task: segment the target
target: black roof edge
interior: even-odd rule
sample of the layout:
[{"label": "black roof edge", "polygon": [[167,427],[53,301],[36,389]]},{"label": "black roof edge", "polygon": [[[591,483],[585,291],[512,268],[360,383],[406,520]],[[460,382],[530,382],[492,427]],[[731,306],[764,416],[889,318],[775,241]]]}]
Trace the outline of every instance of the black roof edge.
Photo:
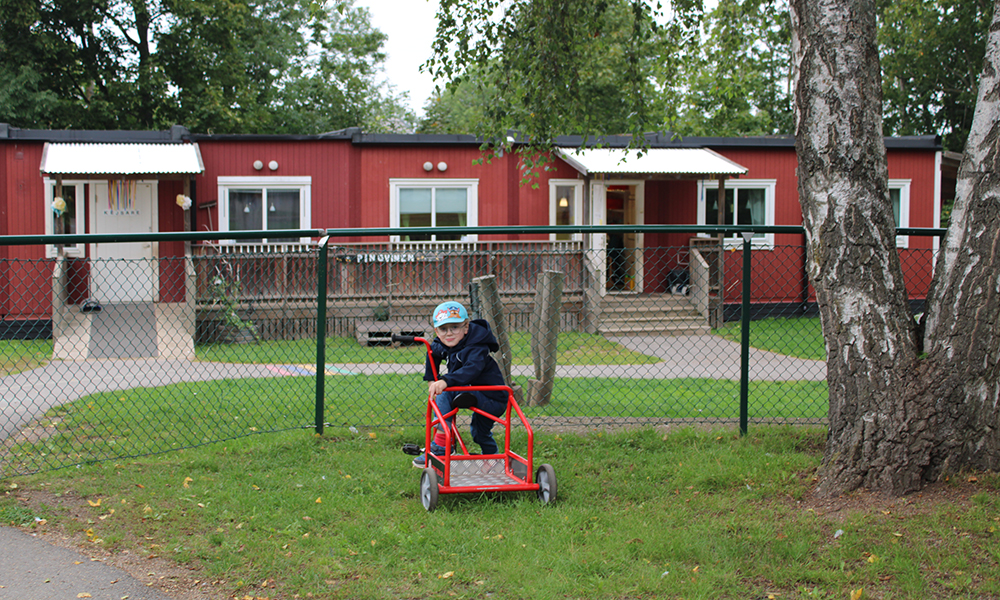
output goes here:
[{"label": "black roof edge", "polygon": [[187,138],[194,142],[203,141],[313,141],[336,140],[351,140],[362,134],[360,128],[354,127],[318,134],[190,134]]},{"label": "black roof edge", "polygon": [[84,143],[160,143],[183,142],[191,134],[187,128],[176,124],[166,131],[139,130],[51,130],[21,129],[5,123],[0,123],[0,139],[47,142]]},{"label": "black roof edge", "polygon": [[[795,137],[791,135],[728,137],[684,137],[667,132],[645,134],[646,140],[651,148],[754,147],[795,148]],[[942,149],[941,137],[937,135],[926,135],[924,136],[910,136],[884,137],[885,148],[900,149]],[[631,141],[631,136],[593,136],[586,139],[588,144],[613,148],[623,148],[628,146]],[[583,136],[561,136],[556,139],[555,145],[561,147],[580,147],[584,142]]]},{"label": "black roof edge", "polygon": [[[349,140],[354,144],[391,145],[483,145],[483,138],[468,134],[428,134],[364,133],[358,126],[314,135],[282,134],[191,134],[186,127],[175,125],[166,131],[80,130],[44,130],[22,129],[0,122],[0,139],[36,141],[98,143],[121,143],[203,141],[304,141]],[[795,148],[795,137],[790,135],[732,137],[684,137],[668,132],[658,132],[645,135],[650,148],[738,147],[760,147]],[[631,143],[631,135],[584,136],[558,136],[554,142],[557,147],[579,147],[583,144],[623,149]],[[886,149],[942,150],[941,137],[936,135],[884,137]],[[510,138],[515,144],[521,141],[519,133],[511,132]]]}]

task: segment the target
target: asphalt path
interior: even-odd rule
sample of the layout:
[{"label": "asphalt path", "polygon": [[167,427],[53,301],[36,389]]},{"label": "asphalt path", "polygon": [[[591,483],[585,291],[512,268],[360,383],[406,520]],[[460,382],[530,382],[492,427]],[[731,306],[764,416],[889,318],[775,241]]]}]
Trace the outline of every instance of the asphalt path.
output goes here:
[{"label": "asphalt path", "polygon": [[14,528],[0,527],[0,600],[65,600],[81,598],[96,600],[172,600],[168,596],[140,582],[125,572],[102,562],[93,560],[73,550],[53,545],[38,536],[28,534]]}]

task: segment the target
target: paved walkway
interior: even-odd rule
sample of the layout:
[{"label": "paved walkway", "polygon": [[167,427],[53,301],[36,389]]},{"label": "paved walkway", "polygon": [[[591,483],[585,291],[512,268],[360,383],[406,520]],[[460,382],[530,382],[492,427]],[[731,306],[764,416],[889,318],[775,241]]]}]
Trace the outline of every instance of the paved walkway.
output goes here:
[{"label": "paved walkway", "polygon": [[[53,407],[98,392],[160,386],[183,382],[285,376],[313,376],[316,368],[305,365],[267,365],[214,363],[153,359],[121,360],[107,359],[82,361],[54,361],[43,367],[0,379],[0,442],[19,430],[33,419]],[[171,600],[121,571],[12,528],[0,527],[0,600],[59,600],[82,597],[98,600]],[[661,363],[623,367],[619,365],[557,366],[557,377],[610,377],[646,379],[690,377],[739,380],[740,374],[740,345],[712,336],[652,337],[609,338],[630,350],[661,357]],[[750,350],[750,377],[754,380],[825,380],[825,362],[798,359],[759,350]],[[420,365],[366,364],[327,365],[326,373],[346,375],[398,373],[406,374],[421,373]],[[516,366],[514,375],[533,375],[533,366]]]},{"label": "paved walkway", "polygon": [[123,571],[99,561],[94,561],[72,550],[50,544],[42,538],[24,533],[14,528],[0,527],[0,600],[67,600],[81,598],[96,600],[171,600],[168,596],[140,582]]}]

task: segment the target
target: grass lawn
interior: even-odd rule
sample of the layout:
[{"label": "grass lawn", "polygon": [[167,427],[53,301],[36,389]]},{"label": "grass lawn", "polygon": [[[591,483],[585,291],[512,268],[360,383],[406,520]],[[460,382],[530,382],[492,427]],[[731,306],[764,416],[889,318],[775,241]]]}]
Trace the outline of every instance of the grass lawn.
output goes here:
[{"label": "grass lawn", "polygon": [[[804,359],[826,360],[825,346],[820,318],[802,318],[771,318],[752,321],[750,325],[750,346],[755,348]],[[741,344],[741,323],[735,322],[713,331],[712,333]]]},{"label": "grass lawn", "polygon": [[51,357],[53,345],[51,340],[0,340],[0,376],[5,376],[36,368],[47,363]]},{"label": "grass lawn", "polygon": [[[203,381],[98,393],[52,409],[36,425],[45,433],[40,439],[11,445],[6,460],[0,463],[0,476],[46,470],[82,463],[164,452],[266,432],[313,427],[315,420],[315,383],[312,377],[284,377],[276,378]],[[540,417],[568,417],[585,424],[590,420],[644,418],[731,421],[739,419],[739,382],[700,379],[632,380],[613,378],[577,378],[559,380],[550,404],[540,407],[522,407],[529,420]],[[424,419],[427,386],[415,375],[375,375],[367,376],[329,376],[325,380],[324,422],[336,427],[394,427],[419,425]],[[827,414],[827,391],[825,382],[751,382],[750,419],[782,418],[818,422]]]},{"label": "grass lawn", "polygon": [[996,531],[1000,524],[1000,478],[994,474],[966,475],[906,499],[888,500],[862,494],[822,501],[810,495],[826,434],[821,429],[758,427],[742,438],[731,430],[684,429],[665,434],[649,429],[606,434],[539,434],[535,447],[537,461],[554,465],[558,484],[558,501],[542,506],[531,493],[442,496],[436,512],[426,513],[418,500],[418,472],[399,448],[422,434],[413,428],[335,429],[320,438],[304,430],[256,436],[146,458],[112,461],[2,482],[0,521],[35,533],[56,532],[72,536],[85,552],[99,552],[111,564],[126,556],[163,560],[176,567],[165,581],[162,569],[131,560],[134,575],[156,586],[209,590],[213,598],[427,599],[431,598],[524,599],[571,598],[893,598],[996,598],[1000,593]]}]

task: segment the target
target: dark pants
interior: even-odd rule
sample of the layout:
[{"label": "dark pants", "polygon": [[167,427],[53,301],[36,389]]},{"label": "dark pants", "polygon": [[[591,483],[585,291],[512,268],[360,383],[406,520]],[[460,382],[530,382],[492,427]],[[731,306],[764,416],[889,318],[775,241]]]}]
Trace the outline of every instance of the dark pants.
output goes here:
[{"label": "dark pants", "polygon": [[[435,401],[443,416],[454,408],[452,403],[458,394],[473,394],[477,400],[477,408],[485,412],[498,417],[503,417],[507,408],[507,403],[494,400],[482,392],[459,392],[445,391],[438,395]],[[498,447],[492,436],[492,431],[495,421],[474,412],[471,420],[470,431],[473,441],[479,445],[483,454],[498,454]],[[450,426],[454,422],[454,417],[448,420]]]}]

